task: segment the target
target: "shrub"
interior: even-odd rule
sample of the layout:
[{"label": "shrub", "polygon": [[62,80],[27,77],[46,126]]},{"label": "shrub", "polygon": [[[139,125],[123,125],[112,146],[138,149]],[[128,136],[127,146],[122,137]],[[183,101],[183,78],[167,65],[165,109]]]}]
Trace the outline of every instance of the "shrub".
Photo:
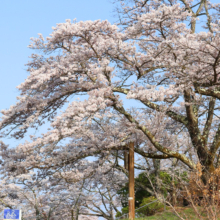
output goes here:
[{"label": "shrub", "polygon": [[[145,198],[143,199],[141,205],[140,203],[140,207],[142,206],[144,206],[143,208],[141,208],[136,211],[139,216],[148,216],[153,215],[160,210],[164,206],[163,203],[162,203],[158,201],[153,203],[150,202],[156,201],[156,198],[152,196],[151,197]],[[146,204],[150,203],[152,204],[150,204],[148,205]],[[144,205],[146,205],[148,206],[145,206]]]}]

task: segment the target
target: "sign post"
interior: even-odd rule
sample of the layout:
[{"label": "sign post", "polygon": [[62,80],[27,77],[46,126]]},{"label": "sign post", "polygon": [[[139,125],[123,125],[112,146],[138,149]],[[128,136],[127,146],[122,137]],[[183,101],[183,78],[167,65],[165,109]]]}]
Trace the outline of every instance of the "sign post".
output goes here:
[{"label": "sign post", "polygon": [[6,209],[4,211],[4,220],[21,220],[22,218],[21,210]]}]

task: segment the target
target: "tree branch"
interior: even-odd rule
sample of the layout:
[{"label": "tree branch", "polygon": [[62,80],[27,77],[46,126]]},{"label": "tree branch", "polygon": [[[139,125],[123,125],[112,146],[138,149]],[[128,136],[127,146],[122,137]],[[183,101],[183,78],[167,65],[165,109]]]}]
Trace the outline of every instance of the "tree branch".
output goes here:
[{"label": "tree branch", "polygon": [[116,110],[125,116],[130,122],[135,124],[136,128],[142,131],[148,138],[157,150],[172,157],[174,157],[180,160],[185,164],[192,169],[195,169],[196,167],[196,165],[184,155],[174,151],[167,149],[169,148],[164,147],[158,143],[153,135],[145,126],[141,125],[127,112],[125,110],[121,105],[120,107],[116,104],[113,105],[115,109]]},{"label": "tree branch", "polygon": [[208,116],[206,122],[206,123],[203,130],[203,134],[202,134],[205,146],[207,145],[208,137],[211,127],[212,123],[214,110],[216,99],[217,98],[213,98],[211,97],[209,104]]},{"label": "tree branch", "polygon": [[[174,120],[183,124],[186,126],[188,123],[188,121],[186,117],[178,114],[170,110],[166,110],[168,111],[165,111],[165,114]],[[148,100],[141,100],[137,99],[140,101],[146,106],[150,108],[159,112],[164,112],[162,107],[160,105],[153,103]],[[117,87],[118,88],[114,88],[113,91],[116,92],[122,93],[127,95],[128,94],[130,90],[128,89],[121,88]]]}]

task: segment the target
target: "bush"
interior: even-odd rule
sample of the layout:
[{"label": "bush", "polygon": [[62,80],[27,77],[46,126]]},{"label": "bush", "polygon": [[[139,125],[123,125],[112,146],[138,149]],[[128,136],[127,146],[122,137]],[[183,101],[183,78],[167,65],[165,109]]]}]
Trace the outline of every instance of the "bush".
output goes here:
[{"label": "bush", "polygon": [[[140,203],[140,207],[146,205],[145,207],[139,209],[135,212],[140,216],[148,216],[153,215],[160,210],[164,206],[163,203],[159,202],[159,201],[152,203],[151,202],[156,201],[156,198],[152,196],[151,197],[145,198],[143,199],[141,205]],[[152,204],[150,204],[148,205],[146,204],[150,203]]]}]

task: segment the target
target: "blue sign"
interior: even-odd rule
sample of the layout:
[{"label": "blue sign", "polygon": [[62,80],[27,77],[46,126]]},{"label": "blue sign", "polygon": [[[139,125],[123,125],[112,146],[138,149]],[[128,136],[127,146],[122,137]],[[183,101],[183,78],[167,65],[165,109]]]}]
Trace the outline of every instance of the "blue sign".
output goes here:
[{"label": "blue sign", "polygon": [[12,219],[20,220],[21,218],[21,214],[20,210],[5,209],[4,212],[4,219],[7,220],[14,220]]}]

